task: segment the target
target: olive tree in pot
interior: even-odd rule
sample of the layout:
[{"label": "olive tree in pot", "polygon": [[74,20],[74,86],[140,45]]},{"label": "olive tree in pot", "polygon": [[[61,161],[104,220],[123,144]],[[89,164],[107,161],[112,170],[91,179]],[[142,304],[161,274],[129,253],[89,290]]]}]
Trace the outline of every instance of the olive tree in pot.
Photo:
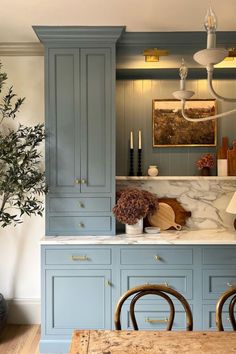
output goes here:
[{"label": "olive tree in pot", "polygon": [[[22,219],[23,213],[29,216],[33,214],[42,216],[44,207],[42,195],[46,192],[45,177],[44,173],[40,168],[42,154],[38,151],[38,147],[45,137],[43,124],[39,124],[35,126],[24,126],[20,124],[15,128],[9,128],[25,99],[18,98],[13,91],[13,86],[5,90],[3,95],[2,91],[7,79],[7,74],[0,71],[0,92],[3,96],[0,100],[0,227],[4,228],[11,224],[15,226],[23,221]],[[7,316],[7,304],[2,294],[0,292],[0,330],[4,326]],[[0,62],[0,70],[2,66]]]}]

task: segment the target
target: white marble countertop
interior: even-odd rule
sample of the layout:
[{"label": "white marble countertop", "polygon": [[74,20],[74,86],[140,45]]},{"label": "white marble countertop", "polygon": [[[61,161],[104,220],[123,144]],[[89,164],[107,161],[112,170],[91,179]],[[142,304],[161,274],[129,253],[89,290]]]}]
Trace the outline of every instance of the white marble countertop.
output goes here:
[{"label": "white marble countertop", "polygon": [[47,236],[42,238],[40,242],[43,245],[61,245],[59,244],[68,245],[97,245],[101,244],[105,245],[140,244],[146,245],[151,244],[155,244],[166,245],[168,244],[177,245],[236,245],[236,232],[223,229],[217,229],[215,230],[211,229],[207,230],[203,230],[198,230],[164,231],[158,234],[150,234],[132,235],[122,234],[114,236]]},{"label": "white marble countertop", "polygon": [[154,177],[148,176],[116,176],[116,180],[119,181],[157,181],[168,180],[187,181],[202,181],[207,180],[212,181],[210,180],[229,181],[234,181],[236,180],[236,176],[165,176],[159,175]]}]

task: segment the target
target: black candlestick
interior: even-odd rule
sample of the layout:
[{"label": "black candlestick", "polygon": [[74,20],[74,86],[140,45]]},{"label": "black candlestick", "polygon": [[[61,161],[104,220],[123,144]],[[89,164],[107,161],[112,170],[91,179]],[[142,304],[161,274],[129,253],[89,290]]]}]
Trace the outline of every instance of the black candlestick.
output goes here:
[{"label": "black candlestick", "polygon": [[137,176],[142,176],[142,149],[138,149],[138,165]]},{"label": "black candlestick", "polygon": [[134,176],[134,170],[133,166],[134,158],[134,149],[130,149],[130,156],[129,165],[130,163],[129,172],[129,176]]}]

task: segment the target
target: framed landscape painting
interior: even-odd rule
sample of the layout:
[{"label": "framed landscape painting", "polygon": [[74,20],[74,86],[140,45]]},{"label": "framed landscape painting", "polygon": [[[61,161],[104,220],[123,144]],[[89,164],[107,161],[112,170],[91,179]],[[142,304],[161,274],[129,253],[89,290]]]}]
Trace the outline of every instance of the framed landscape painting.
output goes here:
[{"label": "framed landscape painting", "polygon": [[[181,110],[181,101],[175,100],[163,100],[153,99],[153,147],[162,147],[207,146],[216,146],[217,132],[217,120],[212,120],[204,122],[189,122],[182,117]],[[205,116],[206,117],[216,114],[216,103],[214,99],[195,99],[195,100],[186,100],[185,112],[187,116],[197,119]]]}]

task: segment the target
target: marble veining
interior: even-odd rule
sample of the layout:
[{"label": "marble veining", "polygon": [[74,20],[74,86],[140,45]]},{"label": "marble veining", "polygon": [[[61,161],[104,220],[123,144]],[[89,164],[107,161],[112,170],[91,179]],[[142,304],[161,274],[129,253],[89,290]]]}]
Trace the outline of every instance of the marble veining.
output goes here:
[{"label": "marble veining", "polygon": [[187,219],[186,228],[189,229],[198,229],[202,230],[209,229],[219,229],[224,228],[233,230],[233,222],[236,216],[225,212],[225,210],[233,194],[236,190],[236,179],[220,179],[218,178],[210,180],[209,178],[205,179],[199,178],[179,180],[175,176],[175,179],[168,179],[154,180],[146,179],[132,180],[116,180],[117,190],[120,190],[126,188],[139,188],[144,189],[156,194],[160,198],[164,197],[175,198],[181,203],[184,208],[192,213],[191,217]]},{"label": "marble veining", "polygon": [[210,229],[211,230],[186,230],[176,231],[172,230],[168,231],[164,231],[158,234],[150,234],[132,235],[122,234],[114,236],[47,236],[41,239],[41,245],[90,245],[90,244],[94,245],[130,244],[141,244],[180,245],[218,245],[225,245],[236,244],[236,233],[225,229],[218,229],[214,230]]}]

